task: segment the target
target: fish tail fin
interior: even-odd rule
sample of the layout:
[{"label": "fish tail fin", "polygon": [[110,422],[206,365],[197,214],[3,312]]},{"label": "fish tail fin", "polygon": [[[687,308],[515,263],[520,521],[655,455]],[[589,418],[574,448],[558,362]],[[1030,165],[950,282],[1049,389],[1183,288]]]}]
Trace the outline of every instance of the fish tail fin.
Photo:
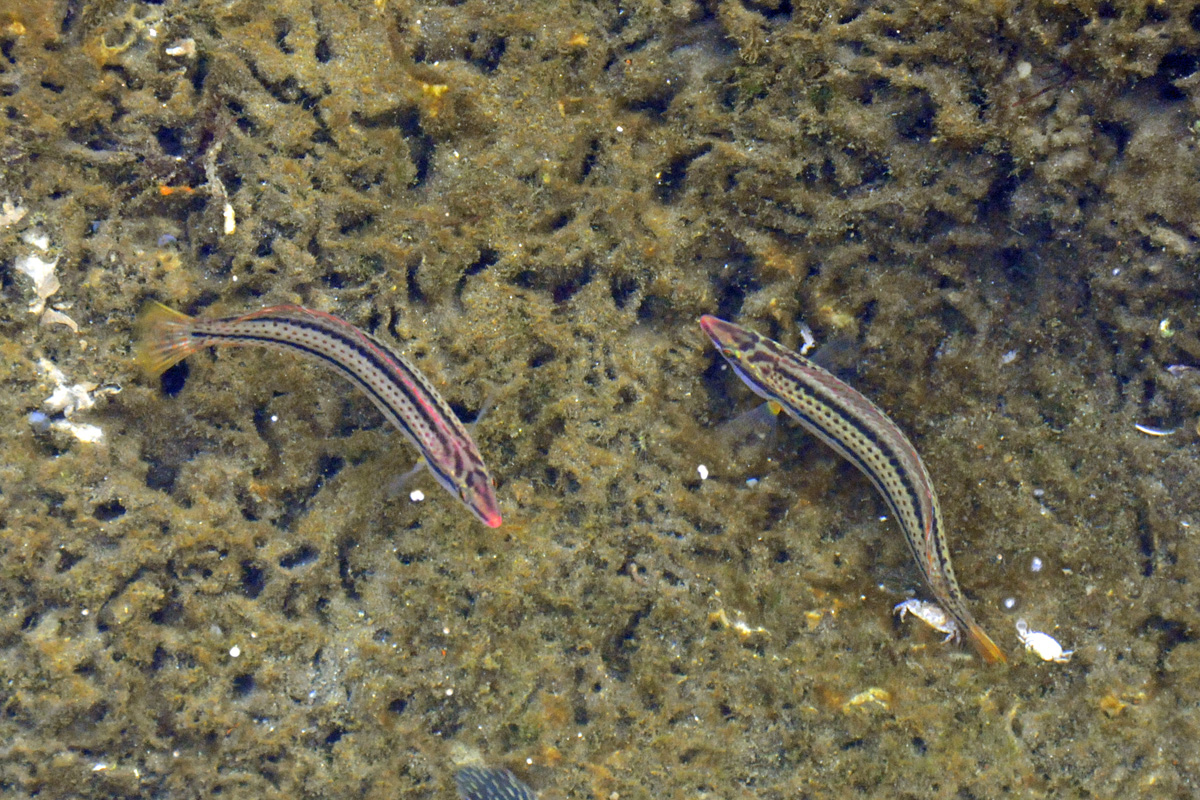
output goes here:
[{"label": "fish tail fin", "polygon": [[1007,659],[998,646],[982,629],[979,625],[972,621],[967,626],[968,635],[973,646],[987,664],[1007,663]]},{"label": "fish tail fin", "polygon": [[188,334],[194,318],[154,301],[149,301],[142,310],[136,325],[138,340],[135,350],[135,361],[143,371],[152,376],[159,375],[197,350],[199,346]]}]

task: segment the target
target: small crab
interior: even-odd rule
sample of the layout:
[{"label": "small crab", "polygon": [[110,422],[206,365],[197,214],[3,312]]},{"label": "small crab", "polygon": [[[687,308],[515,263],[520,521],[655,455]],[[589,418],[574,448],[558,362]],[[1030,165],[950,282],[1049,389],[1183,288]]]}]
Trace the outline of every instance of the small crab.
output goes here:
[{"label": "small crab", "polygon": [[899,614],[902,621],[909,612],[937,631],[947,635],[942,642],[958,641],[961,636],[961,630],[955,619],[948,614],[936,603],[914,599],[910,599],[895,605],[893,612]]},{"label": "small crab", "polygon": [[1023,619],[1018,619],[1015,624],[1018,637],[1027,650],[1033,652],[1044,661],[1051,661],[1061,664],[1069,663],[1073,654],[1073,650],[1065,650],[1057,640],[1044,632],[1030,630],[1027,622]]}]

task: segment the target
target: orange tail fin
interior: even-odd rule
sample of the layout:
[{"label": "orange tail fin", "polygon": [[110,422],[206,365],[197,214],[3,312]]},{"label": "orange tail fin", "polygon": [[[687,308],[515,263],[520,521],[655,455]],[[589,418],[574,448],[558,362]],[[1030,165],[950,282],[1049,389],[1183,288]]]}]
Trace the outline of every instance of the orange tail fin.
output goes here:
[{"label": "orange tail fin", "polygon": [[968,627],[968,636],[976,650],[986,663],[991,664],[1008,662],[1003,653],[990,637],[976,624],[972,623]]},{"label": "orange tail fin", "polygon": [[194,318],[151,300],[144,307],[139,316],[136,326],[138,341],[135,350],[135,361],[148,375],[157,376],[200,348],[187,336]]}]

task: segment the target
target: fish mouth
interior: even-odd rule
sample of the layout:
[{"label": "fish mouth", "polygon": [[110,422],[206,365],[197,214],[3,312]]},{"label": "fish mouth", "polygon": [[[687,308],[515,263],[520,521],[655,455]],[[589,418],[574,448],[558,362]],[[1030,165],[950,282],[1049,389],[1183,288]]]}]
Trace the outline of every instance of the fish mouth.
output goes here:
[{"label": "fish mouth", "polygon": [[734,324],[710,315],[702,315],[699,320],[700,326],[718,349],[724,352],[743,346],[747,334],[745,330]]}]

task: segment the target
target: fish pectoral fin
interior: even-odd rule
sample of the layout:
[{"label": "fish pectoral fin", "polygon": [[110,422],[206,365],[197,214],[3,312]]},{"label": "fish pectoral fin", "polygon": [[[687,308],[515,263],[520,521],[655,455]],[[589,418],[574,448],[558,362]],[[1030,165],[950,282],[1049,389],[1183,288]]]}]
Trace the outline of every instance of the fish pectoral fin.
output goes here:
[{"label": "fish pectoral fin", "polygon": [[414,466],[405,472],[393,479],[389,485],[387,493],[388,497],[392,497],[401,492],[405,487],[409,483],[428,466],[427,460],[423,457],[418,460]]},{"label": "fish pectoral fin", "polygon": [[727,451],[736,459],[744,460],[758,457],[767,452],[774,450],[777,444],[779,425],[777,412],[771,409],[769,400],[717,426],[715,433],[723,449]]}]

